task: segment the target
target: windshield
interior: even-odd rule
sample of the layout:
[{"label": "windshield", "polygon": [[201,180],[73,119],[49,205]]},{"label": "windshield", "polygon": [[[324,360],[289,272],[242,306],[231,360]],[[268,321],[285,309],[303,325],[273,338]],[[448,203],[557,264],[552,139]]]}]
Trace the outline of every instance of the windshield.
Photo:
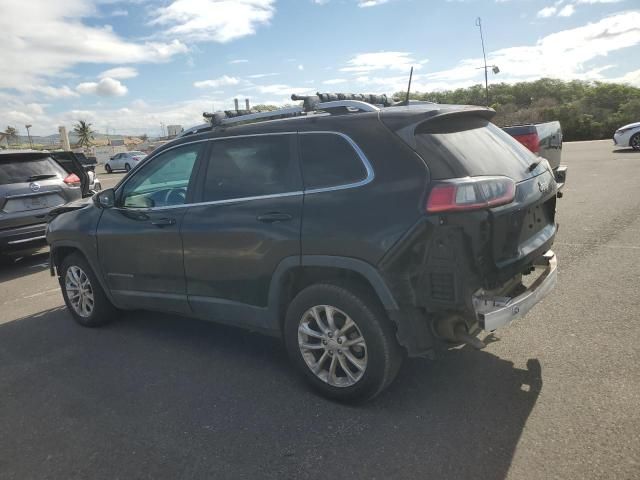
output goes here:
[{"label": "windshield", "polygon": [[540,159],[505,132],[487,120],[477,117],[467,117],[465,118],[449,118],[425,123],[416,129],[416,144],[418,152],[428,164],[434,179],[441,179],[465,176],[496,175],[507,176],[518,181],[537,175],[540,171],[529,171],[529,167]]}]

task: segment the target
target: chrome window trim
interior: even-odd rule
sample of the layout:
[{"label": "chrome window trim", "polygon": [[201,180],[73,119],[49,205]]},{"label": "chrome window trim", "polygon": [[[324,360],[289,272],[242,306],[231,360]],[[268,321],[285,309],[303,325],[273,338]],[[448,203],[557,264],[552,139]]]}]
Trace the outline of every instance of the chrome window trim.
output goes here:
[{"label": "chrome window trim", "polygon": [[[366,177],[360,181],[347,184],[312,189],[265,195],[245,197],[212,201],[148,208],[117,207],[115,209],[139,212],[150,212],[192,207],[201,206],[223,205],[241,202],[296,196],[300,195],[321,193],[361,187],[370,183],[375,179],[375,173],[371,165],[366,156],[359,146],[347,135],[341,132],[331,131],[322,131],[294,132],[288,131],[286,132],[271,132],[265,133],[236,135],[196,140],[179,144],[166,149],[151,157],[146,158],[143,163],[138,166],[137,170],[161,154],[170,150],[192,144],[204,142],[212,142],[240,138],[280,135],[296,135],[331,134],[339,136],[346,140],[354,150],[365,168],[366,172]],[[130,179],[129,177],[119,188],[123,188]]]}]

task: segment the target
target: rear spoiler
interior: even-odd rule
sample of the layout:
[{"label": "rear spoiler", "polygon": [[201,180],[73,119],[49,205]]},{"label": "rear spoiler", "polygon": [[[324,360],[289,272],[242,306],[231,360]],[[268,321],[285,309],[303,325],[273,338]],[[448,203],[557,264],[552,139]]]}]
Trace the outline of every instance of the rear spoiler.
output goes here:
[{"label": "rear spoiler", "polygon": [[441,105],[435,104],[427,107],[414,106],[402,107],[392,107],[384,109],[380,111],[380,119],[385,126],[395,133],[405,142],[413,148],[415,148],[415,131],[419,126],[439,120],[450,118],[455,118],[465,116],[473,116],[491,120],[496,114],[495,110],[485,107],[461,105]]}]

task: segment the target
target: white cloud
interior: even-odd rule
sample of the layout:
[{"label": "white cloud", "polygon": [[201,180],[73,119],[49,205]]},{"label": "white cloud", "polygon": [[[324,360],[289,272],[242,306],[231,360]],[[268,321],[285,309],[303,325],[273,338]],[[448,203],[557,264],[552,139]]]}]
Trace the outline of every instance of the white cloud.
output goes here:
[{"label": "white cloud", "polygon": [[298,70],[303,71],[304,69],[304,65],[300,64],[297,67]]},{"label": "white cloud", "polygon": [[265,78],[268,77],[280,75],[280,73],[261,73],[259,74],[253,74],[248,76],[248,78],[255,79]]},{"label": "white cloud", "polygon": [[557,12],[557,8],[554,6],[549,6],[543,8],[537,12],[537,17],[542,18],[547,18],[552,16]]},{"label": "white cloud", "polygon": [[35,85],[31,86],[25,86],[20,89],[23,91],[29,93],[38,93],[42,94],[47,97],[56,99],[76,97],[79,95],[76,92],[67,86],[57,87],[50,86],[46,85]]},{"label": "white cloud", "polygon": [[345,83],[348,81],[346,79],[338,78],[335,79],[331,79],[323,81],[322,83],[326,85],[335,85]]},{"label": "white cloud", "polygon": [[240,79],[224,75],[216,79],[206,80],[193,82],[196,88],[218,88],[224,86],[231,86],[240,84]]},{"label": "white cloud", "polygon": [[376,6],[384,4],[389,2],[389,0],[359,0],[358,2],[358,6],[362,8],[364,8]]},{"label": "white cloud", "polygon": [[106,77],[96,82],[86,82],[79,84],[76,88],[77,91],[82,94],[91,94],[104,97],[121,96],[126,95],[128,89],[118,80]]},{"label": "white cloud", "polygon": [[62,2],[46,0],[9,1],[2,0],[0,23],[0,65],[11,66],[3,69],[0,79],[0,88],[14,88],[25,91],[29,87],[46,85],[48,77],[54,77],[64,73],[78,63],[93,63],[120,64],[161,62],[169,60],[175,55],[187,51],[187,47],[179,41],[133,42],[121,38],[108,26],[90,26],[83,23],[82,18],[97,14],[91,0],[66,0]]},{"label": "white cloud", "polygon": [[559,18],[560,17],[567,17],[571,16],[575,13],[575,9],[574,5],[570,4],[564,6],[558,13]]},{"label": "white cloud", "polygon": [[413,57],[411,53],[392,51],[390,52],[382,52],[358,54],[347,62],[347,66],[339,69],[344,72],[365,73],[380,70],[386,70],[409,71],[411,67],[415,65],[416,70],[422,67],[418,63]]},{"label": "white cloud", "polygon": [[268,24],[275,12],[274,0],[174,0],[168,6],[158,8],[153,15],[151,24],[167,27],[162,33],[162,37],[171,36],[182,38],[189,41],[213,41],[223,43],[255,33],[257,27]]},{"label": "white cloud", "polygon": [[115,79],[124,79],[133,78],[138,76],[138,72],[135,68],[129,67],[117,67],[102,72],[99,74],[99,78],[105,78],[107,77]]},{"label": "white cloud", "polygon": [[128,16],[129,12],[127,10],[123,9],[117,9],[112,11],[111,11],[109,15],[113,17],[117,17]]},{"label": "white cloud", "polygon": [[234,60],[229,61],[230,64],[236,64],[247,63],[250,61],[246,59],[236,59]]}]

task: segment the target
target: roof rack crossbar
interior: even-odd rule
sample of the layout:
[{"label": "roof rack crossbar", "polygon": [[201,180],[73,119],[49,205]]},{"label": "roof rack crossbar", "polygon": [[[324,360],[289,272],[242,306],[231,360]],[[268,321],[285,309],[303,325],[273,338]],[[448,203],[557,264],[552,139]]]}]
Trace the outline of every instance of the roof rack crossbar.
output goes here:
[{"label": "roof rack crossbar", "polygon": [[307,97],[301,97],[293,95],[292,99],[305,101],[302,106],[289,107],[265,112],[235,111],[208,113],[202,115],[210,122],[190,128],[184,131],[180,136],[184,136],[198,133],[218,127],[237,125],[264,121],[296,117],[308,114],[350,114],[360,112],[376,112],[381,110],[378,106],[362,100],[354,100],[348,99],[319,102],[319,97],[315,96]]}]

